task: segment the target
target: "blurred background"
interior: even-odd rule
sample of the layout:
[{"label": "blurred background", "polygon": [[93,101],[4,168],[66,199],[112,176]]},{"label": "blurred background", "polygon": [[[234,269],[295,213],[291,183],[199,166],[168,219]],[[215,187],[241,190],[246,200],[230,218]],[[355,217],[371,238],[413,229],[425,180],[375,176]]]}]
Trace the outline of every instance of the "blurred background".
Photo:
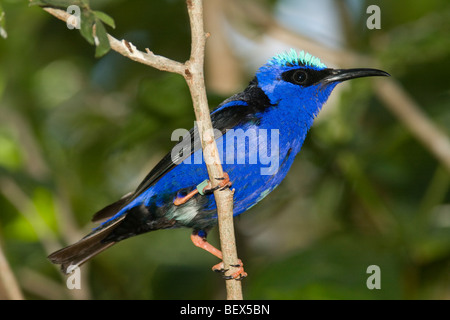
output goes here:
[{"label": "blurred background", "polygon": [[[417,1],[380,1],[208,0],[204,1],[206,30],[211,33],[206,46],[206,84],[211,108],[246,86],[259,66],[276,54],[290,48],[308,51],[330,67],[376,67],[391,73],[390,79],[360,79],[339,85],[315,123],[287,178],[269,197],[235,220],[239,256],[250,276],[243,281],[244,299],[450,299],[450,61],[450,4],[447,0]],[[183,77],[154,70],[111,52],[97,60],[93,48],[79,34],[37,6],[29,7],[26,0],[0,0],[0,28],[0,78],[0,267],[2,271],[0,298],[54,299],[225,299],[224,281],[209,269],[218,259],[191,244],[189,229],[159,231],[131,238],[109,249],[81,268],[81,290],[68,290],[65,277],[45,258],[49,253],[77,240],[95,226],[89,221],[95,212],[133,189],[174,143],[169,139],[174,128],[192,128],[194,119],[189,92]],[[126,39],[142,50],[147,47],[156,53],[182,62],[189,58],[191,34],[184,0],[148,1],[94,0],[91,7],[113,16],[117,28],[106,30],[118,39]],[[370,264],[380,267],[381,289],[368,290],[366,283]],[[380,7],[380,29],[368,29],[367,21],[375,12],[366,13],[369,4]],[[207,237],[212,244],[219,246],[217,229]]]}]

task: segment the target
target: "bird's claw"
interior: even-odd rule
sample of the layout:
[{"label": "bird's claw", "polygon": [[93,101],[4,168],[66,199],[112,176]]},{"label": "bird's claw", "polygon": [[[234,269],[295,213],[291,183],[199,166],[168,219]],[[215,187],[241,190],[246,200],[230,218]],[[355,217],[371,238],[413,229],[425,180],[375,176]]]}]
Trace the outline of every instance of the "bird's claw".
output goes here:
[{"label": "bird's claw", "polygon": [[237,278],[235,278],[232,276],[223,276],[222,278],[226,280],[233,280],[233,279],[237,281],[242,281],[247,275],[244,271],[244,274],[240,274]]},{"label": "bird's claw", "polygon": [[219,273],[222,273],[222,278],[226,280],[236,280],[240,281],[246,277],[247,277],[247,273],[244,270],[242,261],[239,259],[237,264],[231,265],[229,266],[236,268],[238,268],[238,270],[234,272],[230,275],[225,275],[225,273],[230,269],[226,269],[224,268],[224,264],[225,263],[221,262],[212,267],[212,270]]},{"label": "bird's claw", "polygon": [[213,271],[217,273],[222,273],[223,274],[229,270],[230,269],[214,269],[213,267]]},{"label": "bird's claw", "polygon": [[203,189],[203,193],[206,194],[210,194],[217,190],[223,191],[224,190],[227,188],[231,187],[232,183],[230,182],[229,175],[225,172],[223,172],[223,177],[215,178],[215,179],[220,181],[220,182],[217,186],[213,188],[211,187],[211,183],[209,182],[207,186]]}]

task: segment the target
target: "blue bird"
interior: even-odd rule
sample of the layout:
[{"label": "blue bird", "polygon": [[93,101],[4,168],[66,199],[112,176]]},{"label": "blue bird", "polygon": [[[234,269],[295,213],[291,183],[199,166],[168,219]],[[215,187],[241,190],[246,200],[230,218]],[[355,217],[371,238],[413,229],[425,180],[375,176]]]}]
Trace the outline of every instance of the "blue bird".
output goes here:
[{"label": "blue bird", "polygon": [[[218,178],[220,189],[232,186],[235,190],[234,197],[234,216],[240,215],[263,199],[282,182],[301,148],[310,127],[336,85],[344,80],[372,76],[390,76],[386,72],[375,69],[330,69],[317,58],[307,53],[292,50],[273,57],[259,69],[245,90],[227,99],[211,112],[211,118],[216,134],[216,139],[225,174]],[[49,257],[50,261],[61,266],[63,272],[67,273],[117,242],[133,236],[155,230],[185,227],[193,229],[191,239],[195,245],[206,250],[222,260],[222,253],[206,241],[207,234],[217,223],[216,205],[203,156],[196,126],[156,165],[135,190],[95,214],[92,221],[104,221],[89,234],[76,243],[52,253]],[[241,279],[246,276],[242,262],[237,261],[238,270],[228,278]],[[217,271],[223,270],[223,262],[212,268]]]}]

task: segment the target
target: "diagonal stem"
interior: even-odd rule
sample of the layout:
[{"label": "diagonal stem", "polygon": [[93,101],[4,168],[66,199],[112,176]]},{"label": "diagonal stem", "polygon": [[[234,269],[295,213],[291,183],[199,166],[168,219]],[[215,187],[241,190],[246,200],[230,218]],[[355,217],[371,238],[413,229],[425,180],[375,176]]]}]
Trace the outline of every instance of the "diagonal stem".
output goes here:
[{"label": "diagonal stem", "polygon": [[[213,188],[217,186],[220,181],[215,178],[220,178],[224,175],[220,160],[218,151],[214,137],[204,82],[204,57],[206,37],[203,24],[203,13],[202,0],[188,0],[187,3],[191,27],[192,36],[191,55],[190,59],[186,64],[188,68],[185,74],[185,78],[189,86],[193,102],[200,137],[201,137],[204,159],[206,163],[211,183]],[[238,260],[235,239],[233,221],[233,191],[226,189],[224,190],[216,190],[214,194],[217,207],[219,226],[220,239],[224,265],[224,269],[232,269],[231,265],[235,265]],[[240,281],[231,281],[226,281],[227,295],[227,299],[232,300],[242,300],[242,290]]]},{"label": "diagonal stem", "polygon": [[19,286],[13,273],[4,254],[1,245],[0,247],[0,293],[4,292],[6,297],[3,298],[14,300],[23,300],[23,296]]}]

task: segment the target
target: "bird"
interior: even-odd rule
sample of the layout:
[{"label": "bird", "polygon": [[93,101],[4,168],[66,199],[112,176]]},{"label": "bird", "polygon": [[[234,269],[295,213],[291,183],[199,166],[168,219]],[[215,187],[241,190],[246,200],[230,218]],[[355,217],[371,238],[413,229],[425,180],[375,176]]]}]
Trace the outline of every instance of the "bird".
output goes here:
[{"label": "bird", "polygon": [[[207,241],[207,234],[218,222],[216,204],[213,192],[233,187],[234,191],[233,217],[238,216],[257,204],[277,187],[285,178],[304,142],[307,134],[315,119],[337,84],[351,79],[375,76],[391,76],[386,72],[378,69],[366,68],[339,69],[329,68],[318,58],[306,52],[292,49],[275,55],[260,67],[245,89],[220,103],[210,114],[224,173],[224,177],[216,177],[218,186],[212,189],[203,155],[198,130],[196,125],[184,135],[182,140],[149,172],[136,189],[94,214],[92,221],[99,223],[91,232],[77,242],[47,256],[52,263],[61,265],[62,272],[69,274],[76,268],[111,246],[130,237],[161,229],[192,228],[191,239],[193,244],[209,252],[222,260],[222,252]],[[241,280],[247,276],[240,259],[234,266],[238,270],[228,276],[222,275],[227,279]],[[224,273],[223,261],[211,269]]]}]

